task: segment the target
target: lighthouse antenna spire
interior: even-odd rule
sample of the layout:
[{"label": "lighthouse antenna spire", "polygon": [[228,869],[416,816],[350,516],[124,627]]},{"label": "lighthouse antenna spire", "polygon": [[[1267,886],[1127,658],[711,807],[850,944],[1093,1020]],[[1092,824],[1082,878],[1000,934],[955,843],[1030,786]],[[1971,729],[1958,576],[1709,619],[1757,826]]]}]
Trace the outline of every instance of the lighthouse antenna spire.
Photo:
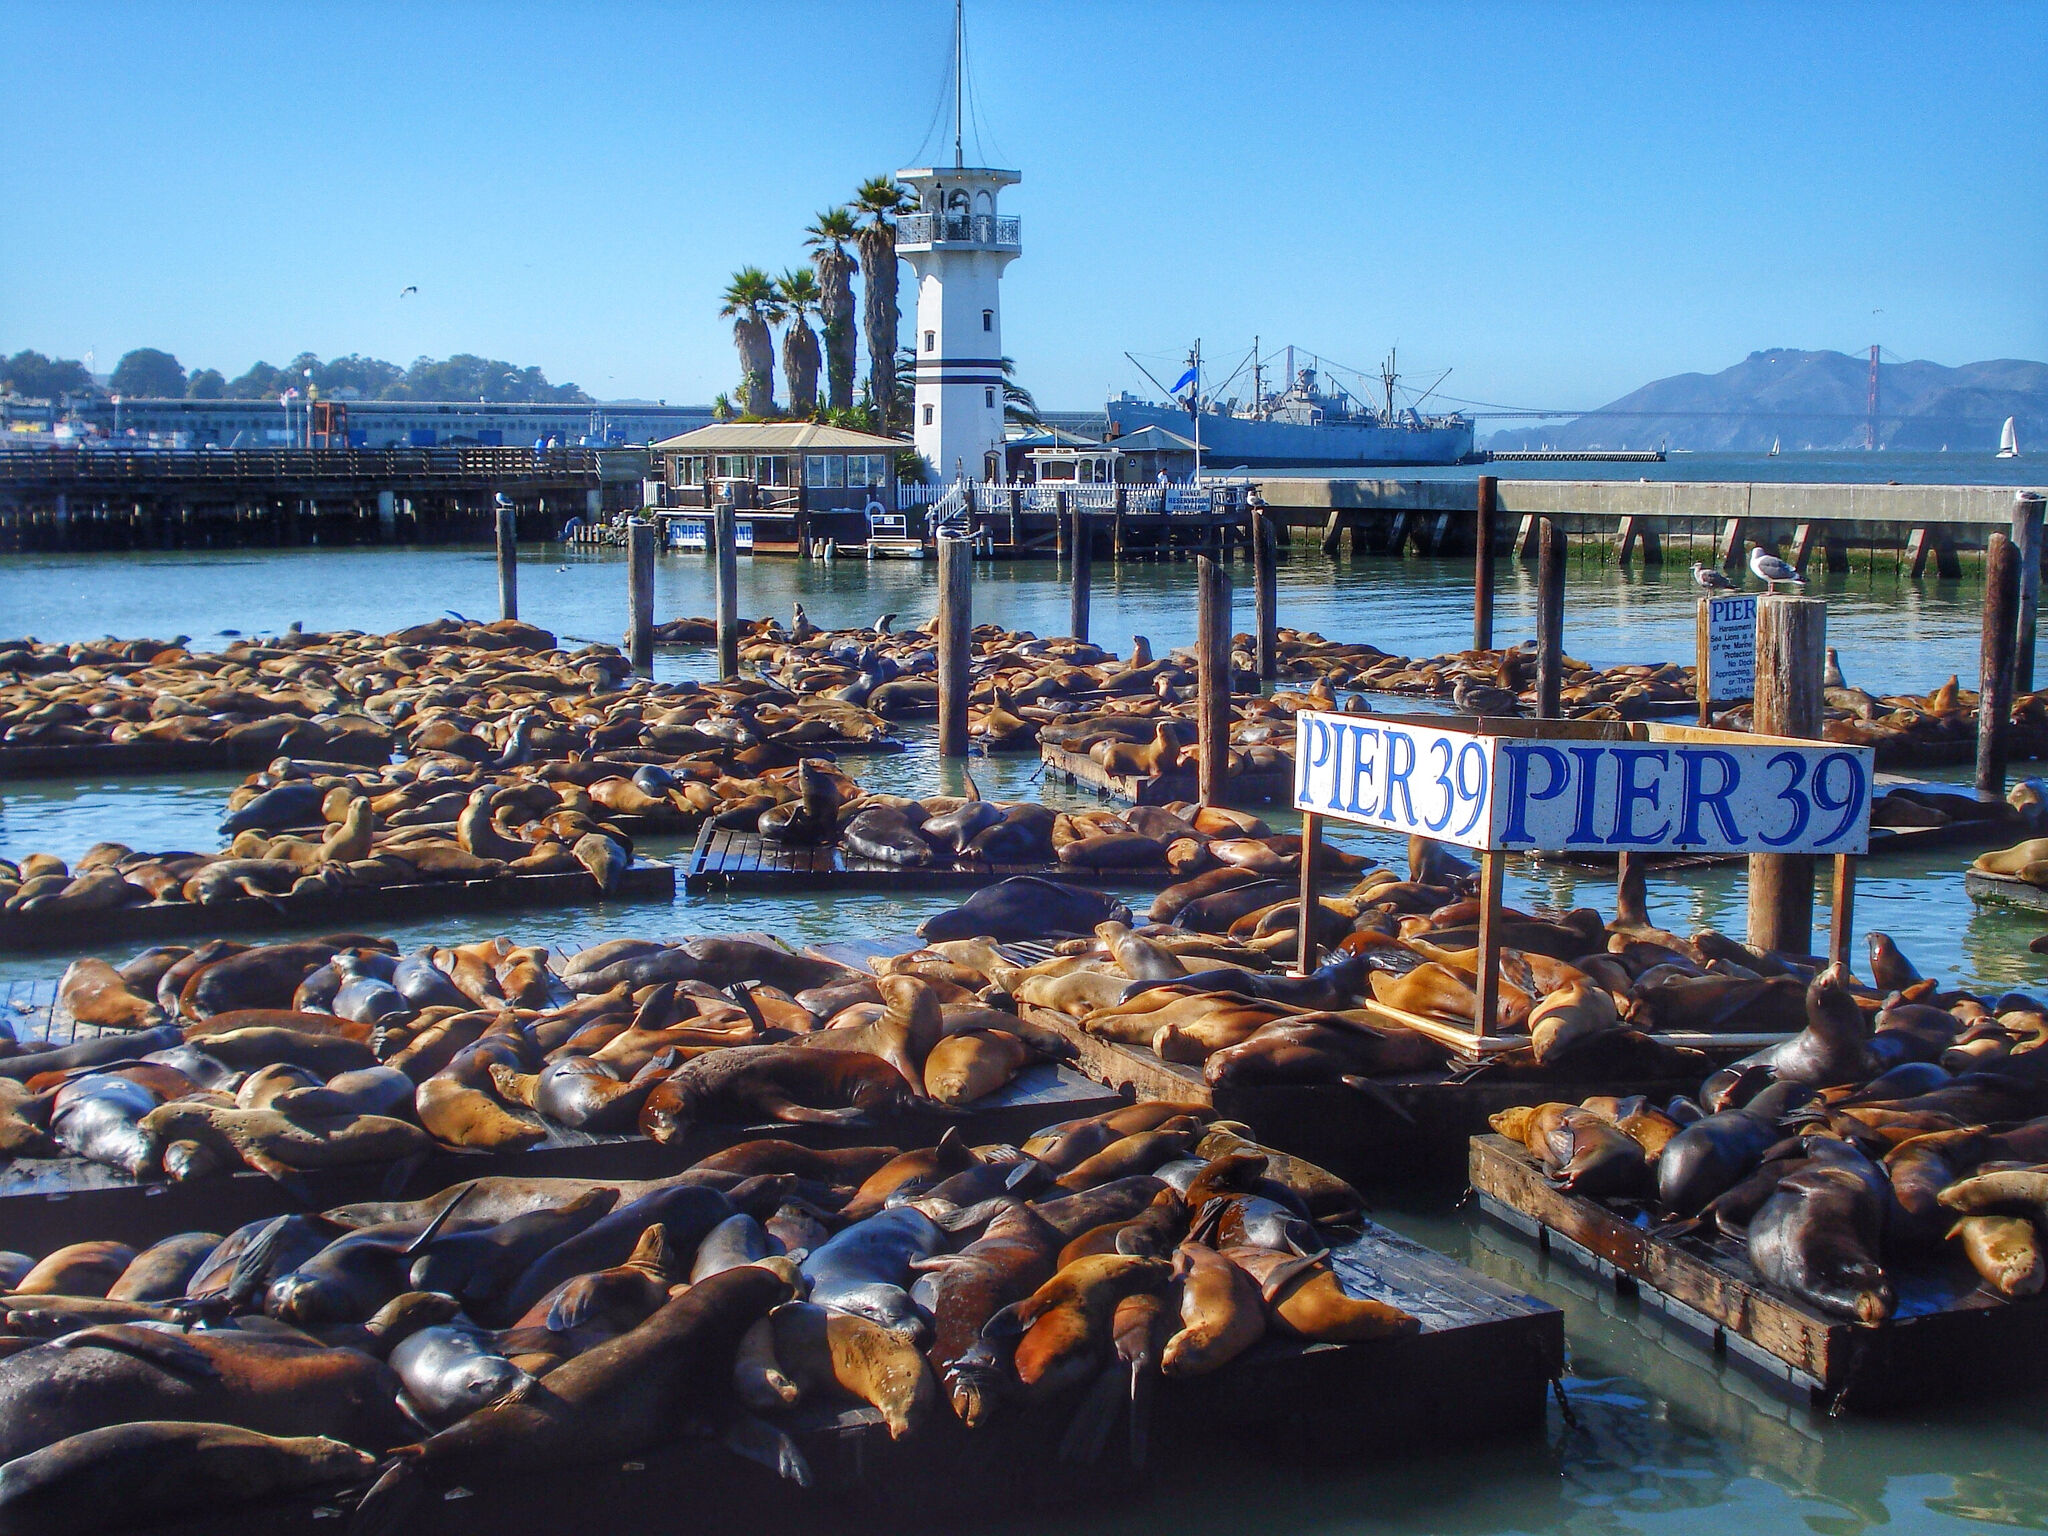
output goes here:
[{"label": "lighthouse antenna spire", "polygon": [[962,139],[964,92],[964,0],[956,0],[954,69],[955,75],[955,169],[964,167]]}]

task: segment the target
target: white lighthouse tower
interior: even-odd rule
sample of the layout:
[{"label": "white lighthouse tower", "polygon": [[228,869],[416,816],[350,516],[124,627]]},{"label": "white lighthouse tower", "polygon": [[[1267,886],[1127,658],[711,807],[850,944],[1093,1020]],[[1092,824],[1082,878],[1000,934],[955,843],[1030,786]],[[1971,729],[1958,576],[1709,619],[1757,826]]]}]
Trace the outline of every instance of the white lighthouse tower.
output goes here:
[{"label": "white lighthouse tower", "polygon": [[964,36],[956,21],[956,123],[954,164],[949,168],[910,168],[896,174],[917,195],[918,209],[897,219],[896,250],[917,275],[913,441],[940,481],[1003,478],[1004,417],[999,285],[1004,268],[1020,254],[1019,220],[999,212],[1000,191],[1021,181],[1018,172],[965,166],[961,146]]}]

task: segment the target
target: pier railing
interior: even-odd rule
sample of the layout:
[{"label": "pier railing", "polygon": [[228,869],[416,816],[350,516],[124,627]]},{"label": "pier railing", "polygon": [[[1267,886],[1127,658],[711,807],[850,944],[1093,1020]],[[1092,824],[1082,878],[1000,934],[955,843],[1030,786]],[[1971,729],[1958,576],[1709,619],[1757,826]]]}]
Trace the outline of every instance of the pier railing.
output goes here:
[{"label": "pier railing", "polygon": [[43,450],[0,449],[0,482],[136,482],[481,479],[542,475],[598,475],[600,463],[597,449],[576,447],[547,450],[498,447],[453,447],[449,448],[190,450],[68,448]]},{"label": "pier railing", "polygon": [[941,214],[919,213],[900,216],[897,221],[896,243],[898,247],[944,243],[955,243],[1001,247],[1020,246],[1020,221],[1018,217],[981,214]]}]

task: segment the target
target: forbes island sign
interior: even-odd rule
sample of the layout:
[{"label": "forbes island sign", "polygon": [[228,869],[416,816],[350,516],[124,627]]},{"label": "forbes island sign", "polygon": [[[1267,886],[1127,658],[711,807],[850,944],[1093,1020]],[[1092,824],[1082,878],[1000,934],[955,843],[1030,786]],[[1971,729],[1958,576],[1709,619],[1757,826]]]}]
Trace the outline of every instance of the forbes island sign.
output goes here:
[{"label": "forbes island sign", "polygon": [[1863,854],[1867,849],[1874,751],[1870,748],[1679,726],[1493,721],[1505,734],[1448,729],[1423,718],[1304,712],[1297,715],[1295,806],[1305,812],[1485,851]]}]

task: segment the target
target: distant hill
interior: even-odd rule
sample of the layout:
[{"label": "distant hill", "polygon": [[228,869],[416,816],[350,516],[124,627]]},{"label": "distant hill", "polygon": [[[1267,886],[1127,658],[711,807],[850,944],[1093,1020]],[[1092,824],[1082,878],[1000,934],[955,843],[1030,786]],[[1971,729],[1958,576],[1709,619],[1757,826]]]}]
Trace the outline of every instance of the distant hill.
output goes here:
[{"label": "distant hill", "polygon": [[[1580,417],[1563,424],[1498,431],[1486,443],[1492,449],[1539,448],[1586,449],[1663,446],[1698,451],[1764,452],[1778,439],[1785,451],[1861,448],[1865,441],[1868,359],[1833,351],[1761,350],[1718,374],[1686,373],[1655,381],[1601,408],[1630,415]],[[1931,362],[1881,363],[1878,442],[1894,450],[1992,451],[2005,417],[2013,416],[2023,452],[2048,447],[2048,363],[2002,359],[1949,368]]]}]

